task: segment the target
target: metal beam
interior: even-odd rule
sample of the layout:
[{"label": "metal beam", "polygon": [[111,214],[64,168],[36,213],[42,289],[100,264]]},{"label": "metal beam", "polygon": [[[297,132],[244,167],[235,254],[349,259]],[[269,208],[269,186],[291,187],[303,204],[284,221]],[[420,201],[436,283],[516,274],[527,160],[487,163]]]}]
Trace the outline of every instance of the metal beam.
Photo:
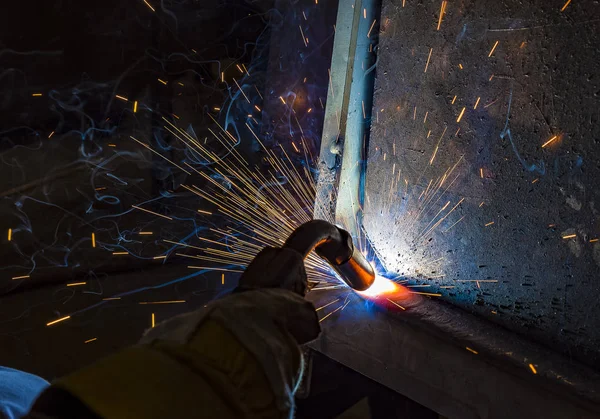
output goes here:
[{"label": "metal beam", "polygon": [[[309,293],[308,297],[318,307],[339,298],[339,304],[332,305],[329,311],[338,310],[322,322],[322,335],[310,347],[362,374],[398,392],[450,419],[516,419],[523,418],[568,419],[600,417],[600,375],[573,361],[565,359],[548,349],[527,341],[493,324],[457,309],[426,298],[416,300],[404,311],[392,312],[373,306],[347,291],[334,290]],[[341,310],[347,296],[350,302]]]},{"label": "metal beam", "polygon": [[339,0],[330,73],[329,88],[327,98],[318,166],[319,172],[317,183],[317,191],[313,218],[331,221],[335,219],[335,205],[337,198],[337,188],[339,180],[339,172],[340,156],[344,146],[350,96],[357,44],[358,30],[361,22],[362,0]]}]

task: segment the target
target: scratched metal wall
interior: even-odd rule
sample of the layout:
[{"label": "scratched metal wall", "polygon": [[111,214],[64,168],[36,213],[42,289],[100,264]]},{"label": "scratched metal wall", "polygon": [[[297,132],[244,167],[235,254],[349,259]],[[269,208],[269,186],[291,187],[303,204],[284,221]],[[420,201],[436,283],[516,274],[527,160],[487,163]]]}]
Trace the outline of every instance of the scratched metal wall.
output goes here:
[{"label": "scratched metal wall", "polygon": [[600,69],[600,10],[597,2],[533,1],[438,1],[384,0],[371,136],[369,144],[364,226],[388,269],[406,276],[415,291],[441,294],[441,298],[598,367],[599,363],[600,325],[599,298],[600,238],[600,127],[599,122]]}]

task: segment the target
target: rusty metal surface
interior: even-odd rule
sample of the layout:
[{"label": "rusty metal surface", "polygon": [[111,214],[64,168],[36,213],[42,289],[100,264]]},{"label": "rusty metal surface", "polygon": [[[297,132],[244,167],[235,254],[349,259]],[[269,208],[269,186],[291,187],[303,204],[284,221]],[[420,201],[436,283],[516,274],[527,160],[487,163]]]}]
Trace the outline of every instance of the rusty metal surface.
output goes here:
[{"label": "rusty metal surface", "polygon": [[573,2],[561,11],[566,2],[471,1],[455,2],[420,2],[384,0],[371,136],[368,155],[364,227],[387,268],[427,287],[421,290],[442,293],[442,299],[597,368],[600,364],[600,306],[598,302],[600,259],[599,187],[600,165],[598,106],[600,48],[598,9],[594,3]]}]

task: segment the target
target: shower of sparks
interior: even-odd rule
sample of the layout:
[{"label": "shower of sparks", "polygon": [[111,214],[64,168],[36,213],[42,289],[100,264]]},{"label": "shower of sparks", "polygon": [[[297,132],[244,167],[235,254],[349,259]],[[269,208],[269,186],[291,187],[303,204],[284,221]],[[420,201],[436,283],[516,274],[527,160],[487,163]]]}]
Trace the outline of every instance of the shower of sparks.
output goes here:
[{"label": "shower of sparks", "polygon": [[572,0],[567,0],[567,1],[564,5],[560,10],[562,12],[567,8],[571,1]]},{"label": "shower of sparks", "polygon": [[[191,239],[180,241],[164,239],[162,241],[187,249],[190,253],[175,253],[179,256],[214,263],[216,267],[187,266],[191,269],[210,269],[225,272],[238,272],[249,264],[259,250],[265,246],[279,247],[297,226],[312,219],[316,187],[313,177],[308,170],[299,171],[282,145],[275,150],[268,149],[248,123],[246,127],[251,136],[255,139],[266,154],[265,160],[271,169],[264,173],[248,165],[235,147],[230,146],[237,141],[232,135],[213,119],[219,130],[209,130],[218,143],[230,152],[228,158],[221,158],[199,141],[164,117],[165,129],[190,150],[213,164],[212,171],[227,180],[229,186],[225,187],[207,173],[197,170],[188,163],[183,163],[198,175],[201,187],[192,180],[180,187],[217,208],[212,212],[197,210],[208,215],[215,213],[226,217],[239,227],[225,229],[211,228],[221,239],[214,240],[203,237],[195,237],[200,243],[192,245]],[[311,253],[305,262],[309,279],[315,279],[322,284],[339,283],[322,260]],[[302,140],[294,149],[308,159],[309,151]],[[279,182],[277,176],[284,176],[288,181],[285,186]],[[275,186],[265,188],[268,183]],[[231,269],[232,265],[242,269]],[[220,280],[224,285],[224,274]],[[143,147],[150,147],[138,141]],[[327,205],[318,201],[317,205]]]},{"label": "shower of sparks", "polygon": [[439,17],[437,28],[438,32],[440,29],[443,17],[444,13],[445,15],[445,10],[447,5],[447,1],[442,1]]},{"label": "shower of sparks", "polygon": [[430,50],[426,64],[424,71],[424,73],[426,73],[429,65],[432,53],[433,48],[430,48]]},{"label": "shower of sparks", "polygon": [[496,41],[491,50],[488,56],[489,57],[491,57],[493,54],[495,50],[499,43],[499,41]]},{"label": "shower of sparks", "polygon": [[67,316],[60,318],[50,322],[45,325],[47,326],[51,326],[60,322],[62,322],[71,318],[71,316]]}]

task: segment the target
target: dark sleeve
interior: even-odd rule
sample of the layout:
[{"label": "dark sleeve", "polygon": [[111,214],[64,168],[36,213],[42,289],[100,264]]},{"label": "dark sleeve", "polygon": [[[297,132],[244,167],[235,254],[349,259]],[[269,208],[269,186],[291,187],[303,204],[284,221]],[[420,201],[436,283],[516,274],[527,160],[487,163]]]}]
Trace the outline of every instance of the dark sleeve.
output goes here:
[{"label": "dark sleeve", "polygon": [[54,387],[50,387],[40,394],[28,415],[25,416],[24,419],[102,419],[93,412],[83,403],[77,398],[64,389]]}]

